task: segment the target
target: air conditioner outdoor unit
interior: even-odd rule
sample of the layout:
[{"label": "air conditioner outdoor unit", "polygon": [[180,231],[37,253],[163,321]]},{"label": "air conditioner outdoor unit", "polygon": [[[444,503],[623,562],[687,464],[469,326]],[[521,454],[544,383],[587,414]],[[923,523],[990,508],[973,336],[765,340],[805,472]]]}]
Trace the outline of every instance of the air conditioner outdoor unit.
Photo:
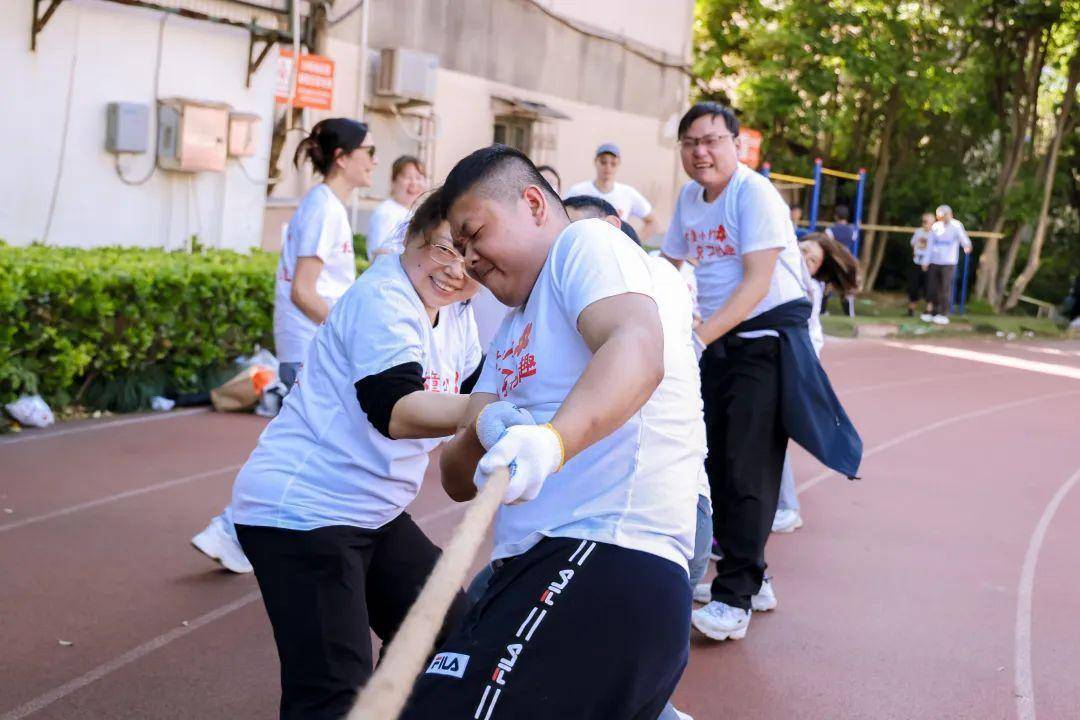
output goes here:
[{"label": "air conditioner outdoor unit", "polygon": [[376,89],[376,95],[408,102],[433,103],[435,95],[438,59],[435,55],[404,48],[388,48],[381,50]]}]

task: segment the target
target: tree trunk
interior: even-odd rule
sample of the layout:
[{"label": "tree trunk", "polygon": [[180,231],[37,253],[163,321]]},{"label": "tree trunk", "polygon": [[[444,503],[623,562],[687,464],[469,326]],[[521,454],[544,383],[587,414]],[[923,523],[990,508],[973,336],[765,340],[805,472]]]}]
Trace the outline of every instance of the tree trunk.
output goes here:
[{"label": "tree trunk", "polygon": [[[900,85],[894,84],[889,93],[885,108],[885,116],[878,148],[878,155],[867,213],[867,224],[877,224],[879,219],[882,197],[891,166],[891,146],[894,127],[901,103]],[[880,267],[880,263],[874,264],[876,235],[876,231],[867,231],[860,243],[860,265],[864,276],[863,289],[867,291],[872,290]]]},{"label": "tree trunk", "polygon": [[[989,230],[1000,234],[1006,221],[1006,198],[1016,181],[1023,161],[1027,129],[1034,121],[1045,56],[1050,36],[1050,27],[1031,32],[1024,36],[1019,51],[1020,64],[1013,74],[1011,85],[1013,104],[1009,114],[1008,125],[1002,134],[1002,164],[995,187],[988,220]],[[1000,301],[997,283],[999,272],[999,239],[992,237],[987,239],[979,260],[973,294],[997,306]]]},{"label": "tree trunk", "polygon": [[1000,301],[1004,297],[1008,287],[1008,281],[1012,275],[1020,248],[1024,241],[1030,239],[1031,233],[1030,223],[1024,222],[1015,229],[1004,259],[1001,264],[997,283],[996,294]]},{"label": "tree trunk", "polygon": [[1043,246],[1048,227],[1049,211],[1059,154],[1063,140],[1072,128],[1071,116],[1075,100],[1077,87],[1080,82],[1080,46],[1074,48],[1069,64],[1068,79],[1064,96],[1055,125],[1055,133],[1048,150],[1046,163],[1044,167],[1042,202],[1026,265],[1014,283],[1004,304],[1004,309],[1012,309],[1018,304],[1019,298],[1038,270]]}]

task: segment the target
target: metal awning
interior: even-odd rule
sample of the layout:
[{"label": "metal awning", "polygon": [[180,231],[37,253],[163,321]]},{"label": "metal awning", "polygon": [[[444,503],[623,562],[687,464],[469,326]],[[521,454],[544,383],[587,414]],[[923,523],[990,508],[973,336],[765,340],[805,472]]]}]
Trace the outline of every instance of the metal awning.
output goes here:
[{"label": "metal awning", "polygon": [[563,112],[544,103],[518,98],[511,98],[499,96],[492,96],[498,114],[514,115],[533,118],[544,118],[562,120],[571,120],[572,118]]}]

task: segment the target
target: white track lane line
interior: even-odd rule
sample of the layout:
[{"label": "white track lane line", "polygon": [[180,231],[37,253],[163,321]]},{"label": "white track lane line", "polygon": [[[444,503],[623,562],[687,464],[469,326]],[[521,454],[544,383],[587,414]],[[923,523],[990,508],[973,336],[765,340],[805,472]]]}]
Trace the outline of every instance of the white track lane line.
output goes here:
[{"label": "white track lane line", "polygon": [[[993,406],[949,417],[897,436],[875,446],[864,452],[863,457],[864,465],[866,459],[902,443],[953,424],[975,419],[999,412],[1039,402],[1071,396],[1080,394],[1079,391],[1049,393]],[[797,492],[802,493],[829,478],[838,475],[832,469],[827,469],[796,487]]]},{"label": "white track lane line", "polygon": [[1023,563],[1018,586],[1015,634],[1015,669],[1014,692],[1018,720],[1036,720],[1032,664],[1032,649],[1033,593],[1038,556],[1051,521],[1069,491],[1080,482],[1080,469],[1075,473],[1062,484],[1045,508],[1031,537]]},{"label": "white track lane line", "polygon": [[914,351],[996,365],[1017,369],[1080,380],[1080,367],[1076,367],[1038,361],[1028,360],[1012,356],[981,352],[972,350],[936,345],[911,344],[885,341],[883,345]]},{"label": "white track lane line", "polygon": [[[95,667],[76,678],[42,694],[0,716],[0,720],[20,720],[33,714],[122,668],[185,636],[198,629],[249,605],[261,598],[261,593],[257,589],[235,600],[208,612],[188,622],[188,625],[175,628],[112,659]],[[414,519],[418,524],[431,522],[466,508],[467,503],[456,503]]]},{"label": "white track lane line", "polygon": [[20,434],[16,436],[0,438],[0,445],[4,445],[51,439],[64,436],[134,424],[172,419],[210,412],[209,409],[201,407],[171,411],[167,413],[147,414],[132,418],[119,419],[114,421],[90,422],[76,427],[61,429],[51,432],[39,432],[31,431],[24,435]]},{"label": "white track lane line", "polygon": [[1001,375],[1007,374],[1007,371],[976,371],[965,373],[954,373],[947,375],[937,375],[910,380],[894,381],[872,385],[855,387],[837,392],[838,397],[845,397],[851,395],[885,389],[913,386],[931,383],[940,383],[959,379],[980,378],[989,378]]},{"label": "white track lane line", "polygon": [[243,464],[237,464],[185,476],[143,487],[125,491],[93,500],[66,507],[46,513],[3,524],[0,524],[0,532],[8,531],[53,519],[121,500],[164,489],[225,473],[238,471]]}]

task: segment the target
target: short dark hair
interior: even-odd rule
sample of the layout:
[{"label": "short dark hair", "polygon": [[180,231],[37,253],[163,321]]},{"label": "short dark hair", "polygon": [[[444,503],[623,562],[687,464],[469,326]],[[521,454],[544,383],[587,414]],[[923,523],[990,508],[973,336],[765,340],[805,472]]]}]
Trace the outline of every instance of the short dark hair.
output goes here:
[{"label": "short dark hair", "polygon": [[537,167],[537,171],[542,173],[546,171],[551,173],[561,185],[561,177],[555,168],[550,165],[545,164]]},{"label": "short dark hair", "polygon": [[417,157],[410,155],[403,155],[395,159],[391,167],[391,181],[395,180],[410,166],[414,166],[420,174],[426,176],[426,172],[422,161]]},{"label": "short dark hair", "polygon": [[[616,209],[607,201],[602,198],[584,195],[577,195],[564,200],[563,205],[568,209],[579,209],[589,217],[602,219],[611,216],[619,217]],[[643,245],[633,226],[620,218],[620,230],[638,245]]]},{"label": "short dark hair", "polygon": [[446,217],[456,201],[476,186],[483,185],[482,191],[489,197],[504,200],[517,199],[524,188],[530,185],[537,186],[562,209],[562,200],[526,155],[514,148],[501,144],[494,144],[475,151],[458,162],[449,173],[442,187],[440,205],[442,217]]},{"label": "short dark hair", "polygon": [[444,218],[441,211],[441,188],[437,188],[428,192],[416,208],[408,223],[405,234],[405,243],[416,237],[423,237],[425,246],[431,242],[430,233],[443,222]]},{"label": "short dark hair", "polygon": [[846,221],[850,218],[849,212],[849,208],[845,205],[837,205],[834,210],[834,216],[835,220],[841,221],[840,220]]},{"label": "short dark hair", "polygon": [[575,209],[580,210],[585,213],[590,217],[603,218],[610,215],[618,216],[618,212],[612,204],[602,198],[586,195],[576,195],[563,200],[564,207],[568,209]]},{"label": "short dark hair", "polygon": [[737,137],[739,133],[739,122],[734,113],[731,109],[719,103],[710,101],[703,101],[695,104],[684,114],[679,123],[677,134],[679,138],[683,137],[693,122],[703,116],[722,117],[727,128],[733,137]]},{"label": "short dark hair", "polygon": [[324,119],[315,125],[308,136],[302,139],[296,149],[294,156],[294,165],[298,167],[303,159],[309,159],[320,174],[326,177],[333,166],[338,149],[344,154],[349,154],[361,146],[369,130],[366,124],[348,118],[339,117]]}]

